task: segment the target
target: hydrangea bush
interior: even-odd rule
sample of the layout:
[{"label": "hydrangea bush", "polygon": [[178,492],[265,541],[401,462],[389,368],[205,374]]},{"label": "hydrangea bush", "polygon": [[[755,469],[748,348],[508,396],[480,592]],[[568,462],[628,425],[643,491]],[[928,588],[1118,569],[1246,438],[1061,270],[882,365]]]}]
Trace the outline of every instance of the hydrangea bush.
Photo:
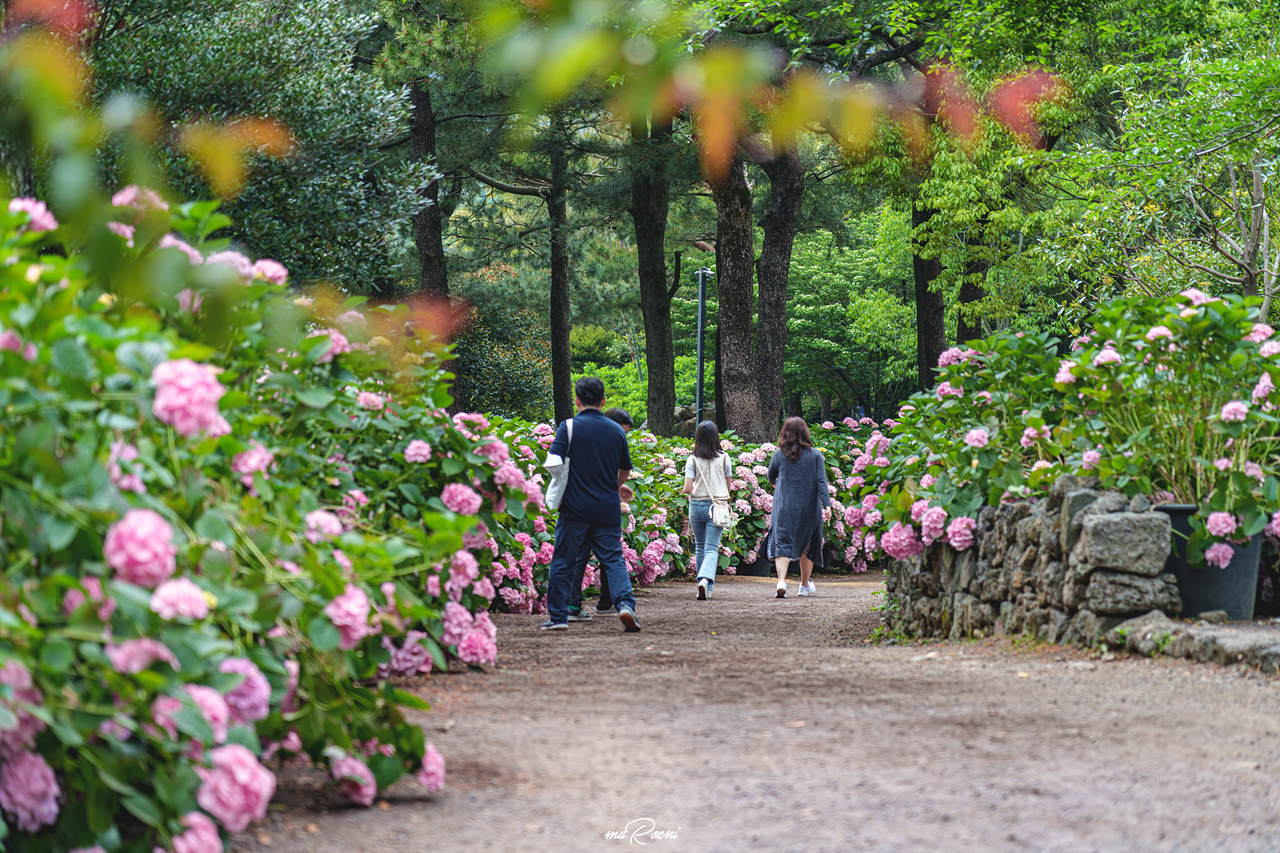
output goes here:
[{"label": "hydrangea bush", "polygon": [[299,297],[282,286],[287,273],[275,262],[251,260],[208,238],[225,222],[212,203],[169,206],[156,194],[134,188],[117,196],[107,218],[84,230],[61,226],[42,202],[16,198],[0,217],[0,404],[5,426],[0,438],[0,699],[0,843],[22,850],[211,850],[264,814],[281,760],[312,762],[326,769],[361,804],[407,773],[433,791],[444,783],[443,759],[403,713],[426,705],[399,686],[398,677],[450,665],[492,663],[497,633],[488,615],[494,584],[475,558],[486,528],[500,529],[542,502],[537,484],[504,480],[495,443],[448,415],[443,352],[418,332],[426,319],[407,306],[371,309],[323,296]]},{"label": "hydrangea bush", "polygon": [[1069,343],[1044,335],[1003,334],[944,352],[935,389],[913,396],[900,413],[883,484],[865,495],[867,543],[875,537],[888,556],[905,559],[939,538],[962,550],[972,546],[976,513],[984,506],[1043,494],[1062,473],[1097,477],[1104,488],[1151,496],[1157,502],[1195,505],[1188,553],[1193,561],[1225,568],[1236,549],[1258,533],[1280,534],[1280,486],[1274,442],[1277,422],[1271,398],[1280,369],[1275,360],[1280,348],[1271,328],[1258,320],[1258,300],[1229,295],[1216,297],[1191,289],[1169,298],[1121,300],[1099,307],[1090,330]]}]

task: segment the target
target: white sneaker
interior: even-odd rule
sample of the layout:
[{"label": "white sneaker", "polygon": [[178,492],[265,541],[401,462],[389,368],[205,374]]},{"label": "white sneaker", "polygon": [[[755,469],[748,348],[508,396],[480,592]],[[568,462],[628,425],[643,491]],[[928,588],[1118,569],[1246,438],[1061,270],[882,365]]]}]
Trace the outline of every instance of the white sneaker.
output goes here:
[{"label": "white sneaker", "polygon": [[698,580],[697,589],[697,600],[706,600],[709,596],[709,585],[706,577]]},{"label": "white sneaker", "polygon": [[816,595],[816,589],[814,583],[811,581],[806,584],[799,585],[798,596],[809,596]]},{"label": "white sneaker", "polygon": [[776,589],[776,597],[781,599],[786,597],[787,591],[787,585],[785,581],[778,581]]}]

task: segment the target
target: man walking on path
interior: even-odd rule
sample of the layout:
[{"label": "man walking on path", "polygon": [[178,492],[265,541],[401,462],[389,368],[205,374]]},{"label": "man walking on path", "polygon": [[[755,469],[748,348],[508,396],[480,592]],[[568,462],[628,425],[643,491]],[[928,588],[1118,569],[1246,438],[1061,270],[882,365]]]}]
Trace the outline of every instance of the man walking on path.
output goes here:
[{"label": "man walking on path", "polygon": [[[583,610],[583,599],[582,594],[586,568],[592,553],[589,543],[584,542],[574,564],[573,581],[570,589],[571,597],[568,619],[571,622],[583,622],[591,620],[591,615]],[[601,570],[598,581],[600,593],[595,609],[600,615],[617,610],[610,593],[607,574]],[[605,416],[619,425],[626,434],[635,426],[627,410],[619,408],[612,408],[603,412]]]},{"label": "man walking on path", "polygon": [[597,377],[584,377],[575,384],[575,400],[579,414],[573,419],[574,433],[570,444],[566,425],[562,423],[548,452],[570,461],[568,480],[556,524],[554,553],[549,569],[548,611],[550,618],[541,627],[547,630],[566,630],[576,560],[585,543],[594,551],[608,580],[610,592],[625,630],[632,633],[640,630],[635,614],[635,601],[621,550],[621,500],[630,500],[631,490],[625,484],[632,466],[623,429],[600,412],[604,399],[604,385]]}]

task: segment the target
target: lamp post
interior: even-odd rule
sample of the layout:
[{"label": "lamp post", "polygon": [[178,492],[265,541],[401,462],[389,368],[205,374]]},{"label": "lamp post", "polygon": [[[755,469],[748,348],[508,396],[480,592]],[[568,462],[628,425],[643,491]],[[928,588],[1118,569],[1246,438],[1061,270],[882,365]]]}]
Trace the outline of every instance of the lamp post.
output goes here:
[{"label": "lamp post", "polygon": [[712,270],[704,267],[694,272],[698,282],[697,348],[696,408],[696,417],[695,426],[703,420],[703,396],[704,374],[703,358],[704,350],[704,324],[705,318],[706,284],[707,278],[714,274]]}]

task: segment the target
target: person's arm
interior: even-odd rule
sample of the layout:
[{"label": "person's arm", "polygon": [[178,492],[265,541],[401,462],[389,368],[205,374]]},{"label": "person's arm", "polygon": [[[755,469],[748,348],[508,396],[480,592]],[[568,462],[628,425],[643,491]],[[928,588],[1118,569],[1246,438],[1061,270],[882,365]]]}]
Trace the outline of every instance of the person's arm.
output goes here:
[{"label": "person's arm", "polygon": [[567,421],[561,423],[556,432],[554,440],[548,450],[548,456],[554,456],[561,461],[565,458],[569,445],[568,440]]},{"label": "person's arm", "polygon": [[691,495],[694,490],[696,479],[696,470],[693,456],[691,454],[686,463],[685,476],[685,480],[683,488],[683,494],[687,495]]},{"label": "person's arm", "polygon": [[617,478],[619,495],[622,500],[628,502],[633,498],[634,492],[626,483],[629,477],[630,469],[619,469]]},{"label": "person's arm", "polygon": [[782,456],[781,451],[775,451],[770,461],[767,477],[771,485],[776,485],[780,471]]},{"label": "person's arm", "polygon": [[818,485],[820,502],[824,508],[823,514],[824,520],[829,520],[831,506],[829,489],[825,473],[825,460],[821,452],[814,450],[817,456],[818,472]]}]

